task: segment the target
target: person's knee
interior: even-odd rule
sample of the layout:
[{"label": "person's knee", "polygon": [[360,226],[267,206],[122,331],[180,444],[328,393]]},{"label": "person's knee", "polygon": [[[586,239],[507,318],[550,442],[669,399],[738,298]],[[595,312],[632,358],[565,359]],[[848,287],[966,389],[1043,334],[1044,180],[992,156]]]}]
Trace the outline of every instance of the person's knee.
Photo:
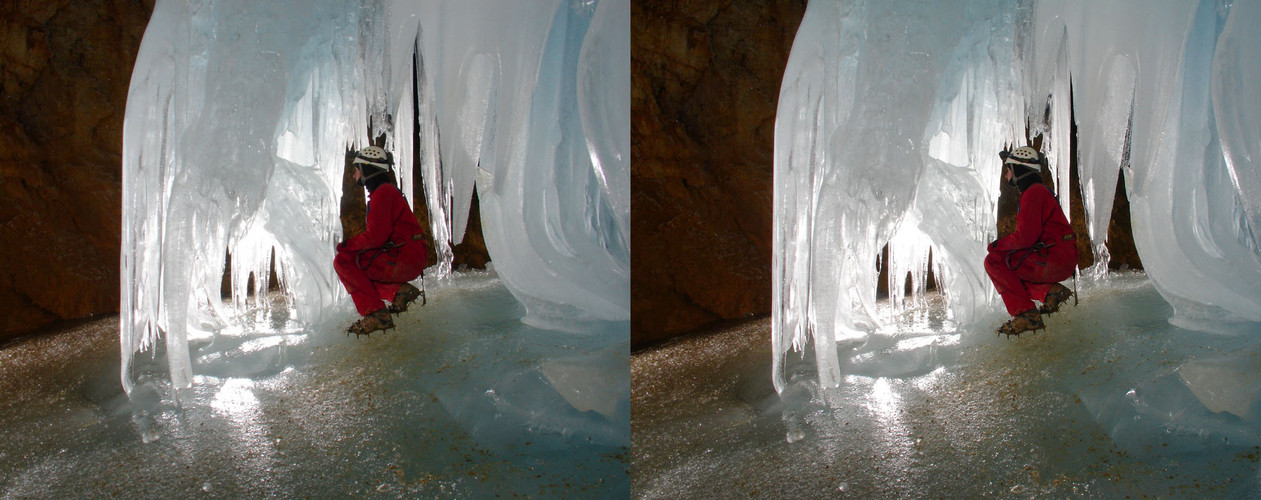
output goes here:
[{"label": "person's knee", "polygon": [[1000,270],[1005,270],[1006,266],[1004,257],[1001,252],[989,252],[984,261],[984,265],[987,271]]},{"label": "person's knee", "polygon": [[338,252],[333,261],[334,269],[338,271],[356,269],[355,260],[355,256],[349,252]]}]

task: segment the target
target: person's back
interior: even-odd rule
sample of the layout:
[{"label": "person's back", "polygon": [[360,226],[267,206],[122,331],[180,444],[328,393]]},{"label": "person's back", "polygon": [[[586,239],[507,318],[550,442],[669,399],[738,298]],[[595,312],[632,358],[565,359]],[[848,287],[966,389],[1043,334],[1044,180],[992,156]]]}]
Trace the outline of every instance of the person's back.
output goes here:
[{"label": "person's back", "polygon": [[400,244],[411,241],[414,236],[422,234],[422,228],[416,220],[413,211],[400,191],[395,185],[386,183],[370,194],[370,201],[383,198],[389,201],[387,212],[393,222],[388,237],[388,241]]},{"label": "person's back", "polygon": [[[393,328],[392,314],[404,313],[412,302],[424,294],[408,282],[420,276],[427,264],[427,248],[423,240],[423,232],[406,200],[394,184],[391,155],[378,147],[370,146],[358,152],[355,161],[354,179],[369,190],[366,231],[338,245],[334,268],[362,317],[347,330],[348,334],[365,335],[375,331]],[[384,305],[386,300],[392,303],[388,306]]]},{"label": "person's back", "polygon": [[[1020,206],[1015,230],[1009,235],[990,243],[985,263],[986,269],[1012,318],[999,329],[1000,334],[1017,335],[1024,331],[1041,329],[1045,326],[1040,316],[1058,311],[1059,306],[1071,296],[1072,292],[1058,282],[1071,277],[1076,268],[1077,254],[1074,232],[1054,195],[1041,181],[1040,174],[1044,160],[1037,151],[1029,147],[1021,147],[1008,154],[1000,154],[1004,162],[1004,178],[1021,192]],[[1043,301],[1043,307],[1036,307],[1034,300]]]}]

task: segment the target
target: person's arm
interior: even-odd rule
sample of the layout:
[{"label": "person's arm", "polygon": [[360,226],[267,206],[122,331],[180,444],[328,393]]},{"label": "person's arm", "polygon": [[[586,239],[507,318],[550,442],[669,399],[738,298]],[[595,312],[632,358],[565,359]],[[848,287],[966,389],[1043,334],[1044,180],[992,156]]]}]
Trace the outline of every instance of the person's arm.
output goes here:
[{"label": "person's arm", "polygon": [[1018,212],[1016,227],[1013,233],[992,243],[989,249],[1006,251],[1033,247],[1040,237],[1043,231],[1043,223],[1046,218],[1047,200],[1050,191],[1033,186],[1022,195]]},{"label": "person's arm", "polygon": [[359,250],[382,247],[386,244],[393,229],[391,214],[394,213],[393,207],[397,197],[391,196],[385,192],[378,192],[379,196],[371,197],[366,222],[366,231],[346,241],[342,250]]}]

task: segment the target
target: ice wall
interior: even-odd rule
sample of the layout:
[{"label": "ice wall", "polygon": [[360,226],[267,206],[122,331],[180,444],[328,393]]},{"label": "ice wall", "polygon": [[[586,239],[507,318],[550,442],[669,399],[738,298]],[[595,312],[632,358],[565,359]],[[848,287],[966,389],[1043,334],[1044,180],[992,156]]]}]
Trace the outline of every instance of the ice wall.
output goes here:
[{"label": "ice wall", "polygon": [[1087,275],[1102,276],[1107,256],[1103,247],[1117,178],[1124,169],[1138,250],[1151,279],[1177,312],[1172,322],[1203,330],[1223,320],[1261,321],[1261,258],[1256,239],[1259,137],[1255,132],[1261,109],[1251,77],[1261,59],[1257,35],[1239,27],[1256,25],[1258,2],[1187,1],[1155,4],[1140,1],[916,2],[812,1],[808,7],[786,68],[776,125],[773,332],[776,386],[783,389],[783,356],[813,343],[821,384],[837,385],[840,373],[834,342],[867,337],[883,320],[874,312],[877,251],[888,242],[891,281],[912,272],[922,288],[929,248],[953,317],[961,326],[992,316],[999,304],[982,266],[985,244],[995,238],[995,211],[1001,166],[996,153],[1008,145],[1025,145],[1026,132],[1042,135],[1062,206],[1068,207],[1070,120],[1075,115],[1083,199],[1099,265]]},{"label": "ice wall", "polygon": [[[383,135],[399,162],[401,188],[414,204],[422,202],[411,182],[412,158],[419,159],[433,236],[440,241],[462,242],[473,186],[477,184],[488,247],[500,277],[527,308],[527,322],[557,329],[580,330],[587,324],[629,321],[629,193],[629,4],[625,0],[536,2],[331,0],[256,2],[242,0],[158,1],[140,48],[131,83],[124,127],[121,340],[123,384],[130,391],[129,360],[164,339],[174,387],[188,387],[192,377],[186,344],[190,334],[215,334],[244,308],[249,273],[265,277],[273,247],[278,274],[296,320],[311,327],[323,326],[348,300],[332,270],[333,245],[341,239],[338,209],[346,149],[367,145],[369,132]],[[218,297],[225,252],[233,257],[233,301],[225,305]],[[451,251],[439,244],[439,261],[429,276],[450,273]]]},{"label": "ice wall", "polygon": [[[565,1],[519,3],[510,1],[436,2],[410,5],[407,15],[422,21],[421,46],[427,73],[432,71],[442,155],[442,173],[455,204],[450,210],[455,241],[461,241],[475,184],[482,210],[483,233],[500,277],[527,308],[526,322],[543,328],[578,329],[595,322],[629,321],[629,3],[625,1]],[[405,8],[400,4],[391,18],[403,19]]]}]

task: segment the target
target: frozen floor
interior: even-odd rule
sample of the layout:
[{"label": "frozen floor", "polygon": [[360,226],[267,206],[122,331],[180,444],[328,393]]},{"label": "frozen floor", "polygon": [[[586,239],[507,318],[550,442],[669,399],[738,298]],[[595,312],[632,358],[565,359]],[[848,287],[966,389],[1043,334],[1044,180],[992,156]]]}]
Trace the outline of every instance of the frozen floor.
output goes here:
[{"label": "frozen floor", "polygon": [[[537,330],[521,324],[522,308],[492,274],[481,273],[429,285],[429,303],[400,316],[397,330],[360,339],[340,333],[353,318],[348,308],[336,324],[313,333],[296,328],[282,316],[259,318],[258,332],[239,328],[235,334],[192,342],[196,384],[177,404],[163,388],[161,362],[140,367],[141,384],[129,402],[119,385],[118,317],[102,318],[61,333],[22,340],[0,348],[0,497],[249,498],[272,497],[434,498],[542,497],[623,498],[629,496],[629,406],[626,325],[611,325],[612,334],[576,335]],[[563,387],[578,404],[601,409],[579,411],[553,387]],[[574,397],[574,388],[595,390],[597,396]]]},{"label": "frozen floor", "polygon": [[1137,498],[1148,497],[1261,498],[1258,458],[1261,453],[1261,431],[1256,394],[1244,392],[1245,418],[1208,410],[1181,379],[1184,363],[1238,353],[1253,360],[1215,374],[1209,381],[1245,380],[1243,387],[1258,387],[1256,325],[1235,325],[1223,334],[1191,333],[1169,325],[1171,311],[1143,274],[1117,276],[1104,285],[1081,288],[1082,302],[1048,318],[1045,331],[1008,340],[991,333],[1001,320],[997,315],[983,331],[955,332],[939,308],[911,316],[862,344],[841,344],[842,385],[820,391],[811,365],[792,355],[793,381],[781,400],[772,390],[769,318],[632,355],[632,495],[637,498],[920,498],[1036,497]]}]

